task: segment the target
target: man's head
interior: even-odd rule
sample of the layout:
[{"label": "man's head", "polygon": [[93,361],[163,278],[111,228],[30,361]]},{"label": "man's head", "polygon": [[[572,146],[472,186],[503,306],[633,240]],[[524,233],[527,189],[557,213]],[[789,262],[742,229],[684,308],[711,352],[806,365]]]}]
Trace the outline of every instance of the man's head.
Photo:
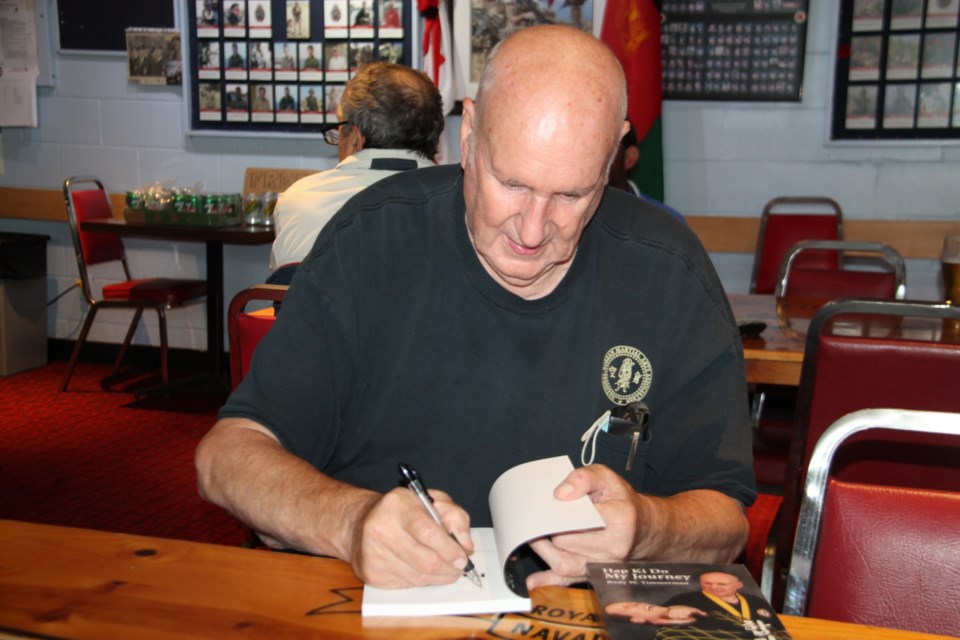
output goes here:
[{"label": "man's head", "polygon": [[258,93],[260,97],[265,97],[266,93],[266,88],[262,86],[258,88]]},{"label": "man's head", "polygon": [[702,591],[722,599],[733,599],[743,586],[741,580],[735,575],[723,572],[707,572],[700,575],[700,583]]},{"label": "man's head", "polygon": [[409,67],[385,62],[367,64],[346,86],[338,104],[339,120],[350,123],[342,126],[340,134],[339,155],[341,160],[363,148],[398,149],[412,150],[431,160],[436,155],[439,138],[444,126],[444,117],[441,97],[438,90],[426,75]]},{"label": "man's head", "polygon": [[573,259],[584,228],[597,210],[607,181],[608,171],[625,128],[626,92],[623,71],[610,50],[597,39],[571,27],[541,26],[522,29],[500,43],[492,52],[481,78],[476,101],[465,100],[460,138],[468,227],[473,245],[488,273],[507,290],[529,299],[546,296],[559,284]]},{"label": "man's head", "polygon": [[314,56],[314,49],[313,45],[308,45],[306,48],[307,53],[310,57]]}]

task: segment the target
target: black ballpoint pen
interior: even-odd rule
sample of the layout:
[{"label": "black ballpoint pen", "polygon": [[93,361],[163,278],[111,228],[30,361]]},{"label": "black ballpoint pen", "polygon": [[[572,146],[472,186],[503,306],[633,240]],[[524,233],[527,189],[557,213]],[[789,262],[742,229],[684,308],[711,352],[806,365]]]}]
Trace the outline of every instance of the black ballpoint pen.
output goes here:
[{"label": "black ballpoint pen", "polygon": [[[399,463],[398,468],[402,481],[420,500],[428,512],[437,523],[446,530],[434,505],[432,497],[428,493],[418,472],[410,465]],[[478,587],[482,587],[480,577],[473,563],[468,556],[467,563],[463,569],[464,574]],[[455,542],[460,544],[452,532],[446,531]]]}]

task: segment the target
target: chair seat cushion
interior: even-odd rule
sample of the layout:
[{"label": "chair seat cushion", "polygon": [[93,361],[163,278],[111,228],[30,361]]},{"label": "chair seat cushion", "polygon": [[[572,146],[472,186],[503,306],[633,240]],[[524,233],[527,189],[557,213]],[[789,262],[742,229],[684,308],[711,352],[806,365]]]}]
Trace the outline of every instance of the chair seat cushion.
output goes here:
[{"label": "chair seat cushion", "polygon": [[958,637],[960,633],[960,579],[960,546],[956,542],[960,524],[960,493],[933,491],[846,482],[830,479],[823,510],[822,527],[812,570],[807,616]]},{"label": "chair seat cushion", "polygon": [[175,279],[159,278],[149,278],[132,280],[104,286],[102,290],[103,298],[107,300],[133,300],[174,306],[203,297],[207,294],[206,282],[199,280]]}]

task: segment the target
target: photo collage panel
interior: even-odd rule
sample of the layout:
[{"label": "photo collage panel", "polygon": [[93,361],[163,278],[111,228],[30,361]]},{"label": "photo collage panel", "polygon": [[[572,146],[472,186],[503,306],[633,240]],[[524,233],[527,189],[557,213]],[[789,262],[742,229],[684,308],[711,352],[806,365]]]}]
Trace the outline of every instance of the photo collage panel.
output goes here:
[{"label": "photo collage panel", "polygon": [[323,125],[338,122],[337,107],[346,83],[370,62],[383,60],[401,64],[410,64],[409,31],[405,26],[416,8],[412,0],[192,0],[188,3],[191,53],[190,78],[193,87],[192,116],[194,129],[245,129],[259,131],[323,131]]},{"label": "photo collage panel", "polygon": [[663,97],[667,99],[773,101],[800,101],[801,95],[807,20],[807,0],[759,0],[747,3],[713,3],[699,0],[665,0],[663,4],[661,32],[662,82]]},{"label": "photo collage panel", "polygon": [[891,139],[960,138],[960,52],[958,46],[960,19],[960,0],[845,0],[842,8],[835,83],[835,102],[832,134],[835,139]]}]

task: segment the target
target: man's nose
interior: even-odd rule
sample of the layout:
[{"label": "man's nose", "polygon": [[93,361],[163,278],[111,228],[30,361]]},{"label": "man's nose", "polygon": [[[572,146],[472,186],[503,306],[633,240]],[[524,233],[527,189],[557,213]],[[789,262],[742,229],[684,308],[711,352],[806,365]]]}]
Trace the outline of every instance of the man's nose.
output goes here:
[{"label": "man's nose", "polygon": [[530,248],[536,247],[542,244],[546,236],[546,230],[552,205],[550,199],[531,194],[525,201],[520,216],[519,240],[524,246]]}]

